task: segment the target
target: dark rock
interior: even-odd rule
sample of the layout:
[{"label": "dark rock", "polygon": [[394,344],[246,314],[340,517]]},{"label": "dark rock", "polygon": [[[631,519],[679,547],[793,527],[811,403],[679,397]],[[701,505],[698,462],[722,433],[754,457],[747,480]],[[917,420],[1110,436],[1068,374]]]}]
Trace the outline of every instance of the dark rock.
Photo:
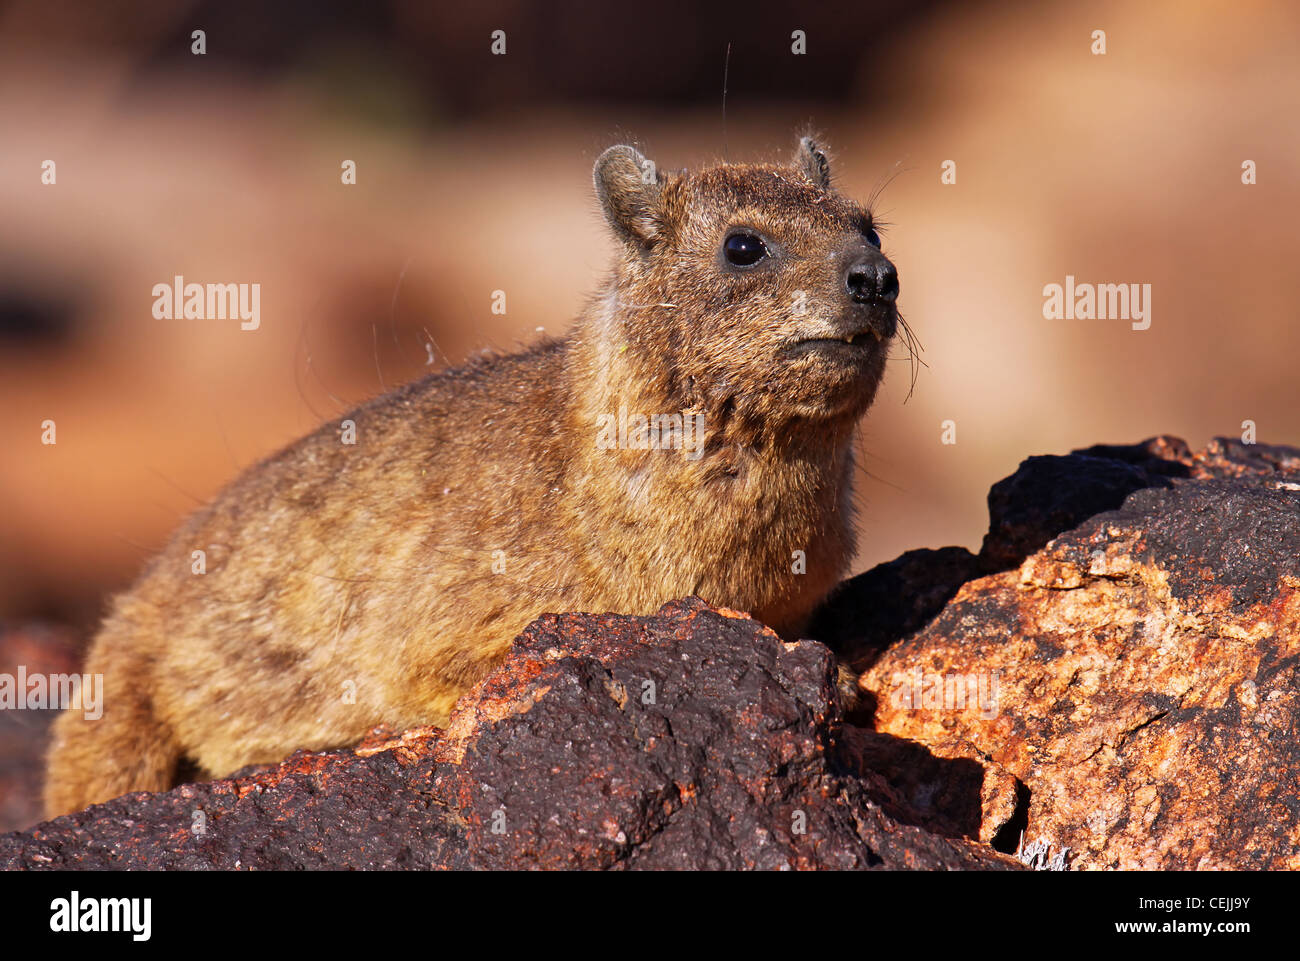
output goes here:
[{"label": "dark rock", "polygon": [[941,758],[919,743],[859,727],[845,726],[838,741],[838,757],[845,770],[853,773],[862,783],[869,796],[887,814],[897,820],[948,837],[978,837],[981,828],[984,773],[983,766],[966,758]]},{"label": "dark rock", "polygon": [[1035,456],[1023,461],[1015,474],[996,483],[988,494],[990,526],[979,555],[984,572],[995,572],[1017,566],[1058,534],[1101,512],[1118,508],[1129,494],[1147,487],[1169,485],[1168,477],[1131,462],[1079,453],[1063,456]]},{"label": "dark rock", "polygon": [[950,547],[937,550],[920,549],[907,552],[893,561],[881,565],[840,584],[815,615],[807,634],[829,646],[856,671],[865,670],[879,653],[896,641],[916,631],[935,616],[965,582],[979,575],[981,570],[977,557],[964,548]]},{"label": "dark rock", "polygon": [[1007,868],[1017,863],[960,836],[959,827],[899,796],[886,800],[913,820],[944,824],[949,837],[891,818],[871,797],[889,790],[852,770],[856,753],[838,747],[834,660],[816,641],[788,644],[750,618],[690,600],[666,605],[656,617],[566,615],[541,617],[516,641],[506,663],[461,700],[445,732],[429,729],[373,740],[354,751],[296,755],[281,765],[236,779],[189,785],[165,793],[129,795],[0,839],[0,867],[145,868]]},{"label": "dark rock", "polygon": [[1190,459],[1189,466],[1193,476],[1199,479],[1226,479],[1236,477],[1254,476],[1265,477],[1278,474],[1294,475],[1300,471],[1300,449],[1283,445],[1245,444],[1236,439],[1220,437],[1211,440],[1205,451]]},{"label": "dark rock", "polygon": [[1126,463],[1138,467],[1151,476],[1185,477],[1190,476],[1193,456],[1186,442],[1179,438],[1167,436],[1158,436],[1136,444],[1126,445],[1098,445],[1073,451],[1072,454]]}]

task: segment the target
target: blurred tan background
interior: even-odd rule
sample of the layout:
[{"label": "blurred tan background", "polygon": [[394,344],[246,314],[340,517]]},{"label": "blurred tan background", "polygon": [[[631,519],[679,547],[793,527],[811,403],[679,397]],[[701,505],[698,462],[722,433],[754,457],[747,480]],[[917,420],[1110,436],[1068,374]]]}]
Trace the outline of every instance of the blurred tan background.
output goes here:
[{"label": "blurred tan background", "polygon": [[[1294,3],[847,3],[739,6],[477,3],[468,10],[397,0],[358,5],[202,3],[58,6],[31,0],[0,5],[0,620],[42,619],[89,631],[109,592],[123,588],[189,510],[257,459],[374,393],[492,346],[509,347],[566,327],[605,270],[610,249],[590,191],[590,164],[606,145],[634,138],[658,164],[678,168],[716,159],[783,158],[809,123],[826,136],[842,190],[864,199],[888,180],[875,206],[902,282],[901,308],[926,349],[913,394],[902,348],[864,430],[860,569],[916,546],[979,545],[988,487],[1028,455],[1172,432],[1197,445],[1256,420],[1261,441],[1299,443],[1300,12]],[[244,333],[234,321],[154,320],[152,287],[179,274],[194,282],[261,283],[261,329]],[[1153,324],[1143,332],[1120,320],[1044,320],[1042,288],[1070,274],[1085,283],[1151,283]],[[191,55],[191,30],[206,29],[207,55]],[[506,56],[490,55],[490,32],[506,30]],[[357,161],[357,186],[339,183],[344,159]],[[507,291],[508,314],[491,314],[492,290]],[[729,41],[728,108],[723,124],[721,80]],[[1241,184],[1242,161],[1258,163],[1258,185]],[[41,422],[57,422],[57,445],[41,445]],[[57,162],[57,185],[41,185],[42,161]],[[807,55],[790,53],[794,29],[807,31]],[[957,421],[957,445],[940,444],[944,420]],[[945,160],[956,161],[957,184],[939,182]],[[1090,53],[1096,29],[1106,31],[1107,54]]]}]

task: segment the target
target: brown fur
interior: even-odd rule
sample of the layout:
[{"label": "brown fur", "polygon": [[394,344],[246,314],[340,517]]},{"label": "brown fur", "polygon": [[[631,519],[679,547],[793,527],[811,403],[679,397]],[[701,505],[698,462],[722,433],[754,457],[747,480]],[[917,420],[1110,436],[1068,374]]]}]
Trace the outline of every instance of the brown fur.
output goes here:
[{"label": "brown fur", "polygon": [[[310,749],[353,744],[372,726],[444,723],[457,697],[501,660],[516,633],[542,612],[572,610],[650,613],[668,599],[695,593],[718,605],[747,610],[791,638],[846,569],[855,550],[850,501],[853,427],[875,396],[895,318],[892,303],[865,309],[845,296],[844,263],[864,249],[870,214],[832,191],[824,152],[805,139],[792,166],[723,164],[693,173],[643,175],[648,165],[631,147],[610,148],[596,166],[597,194],[620,245],[613,273],[568,335],[517,354],[480,361],[407,385],[354,411],[356,446],[340,443],[339,423],[329,423],[246,472],[182,527],[129,592],[118,598],[91,650],[86,671],[104,674],[104,717],[88,722],[74,709],[58,719],[49,765],[46,806],[52,816],[134,790],[167,789],[183,759],[214,775]],[[597,448],[597,416],[628,412],[694,412],[705,416],[705,454],[693,461],[678,451]],[[736,225],[755,229],[781,252],[751,271],[730,269],[719,252],[728,229]],[[876,332],[871,348],[790,350],[792,340],[866,329]],[[206,551],[207,573],[191,573],[191,551]],[[806,574],[791,570],[795,550],[806,551]],[[504,551],[505,573],[494,572],[494,551]]]}]

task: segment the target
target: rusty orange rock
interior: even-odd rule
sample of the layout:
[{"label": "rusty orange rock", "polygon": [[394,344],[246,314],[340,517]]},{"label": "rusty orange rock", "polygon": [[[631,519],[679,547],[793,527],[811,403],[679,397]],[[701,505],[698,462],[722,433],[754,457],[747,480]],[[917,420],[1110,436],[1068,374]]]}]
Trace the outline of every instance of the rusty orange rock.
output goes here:
[{"label": "rusty orange rock", "polygon": [[[1060,532],[994,520],[977,567],[996,569],[1015,557],[1008,545],[1052,538],[1014,568],[967,580],[930,622],[886,650],[858,648],[857,661],[870,664],[860,683],[873,701],[876,731],[913,740],[942,758],[965,758],[984,767],[978,836],[1008,850],[1023,840],[1046,842],[1079,868],[1299,868],[1300,855],[1300,450],[1217,441],[1195,456],[1175,439],[1160,438],[1132,448],[1095,448],[1035,466],[1027,461],[1009,487],[1032,491],[1035,470],[1067,486],[1072,475],[1117,479],[1122,502]],[[1050,515],[1020,501],[1016,510],[1040,520]],[[851,608],[852,584],[837,602]],[[1070,500],[1065,489],[1053,492],[1058,504]]]}]

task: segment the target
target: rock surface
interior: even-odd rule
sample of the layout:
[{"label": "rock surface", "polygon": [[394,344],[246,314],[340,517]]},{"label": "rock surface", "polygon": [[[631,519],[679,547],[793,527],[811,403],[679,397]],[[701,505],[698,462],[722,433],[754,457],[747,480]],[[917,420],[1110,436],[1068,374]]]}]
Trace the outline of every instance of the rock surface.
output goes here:
[{"label": "rock surface", "polygon": [[[28,833],[0,836],[0,866],[102,868],[1008,868],[1019,864],[969,840],[916,827],[928,816],[877,777],[860,777],[849,767],[860,754],[838,745],[834,661],[823,644],[788,644],[750,618],[690,600],[669,604],[655,617],[568,615],[541,617],[516,641],[507,662],[462,699],[445,732],[429,728],[375,739],[352,751],[296,755],[278,767],[159,794],[132,794],[41,825]],[[930,826],[958,833],[934,816]]]},{"label": "rock surface", "polygon": [[[131,795],[0,838],[0,867],[356,868],[1014,868],[1020,845],[1071,868],[1298,868],[1300,856],[1300,450],[1217,440],[1195,455],[1177,438],[1158,438],[1135,446],[1097,446],[1062,457],[1033,457],[989,492],[990,530],[978,555],[959,548],[912,551],[843,584],[813,623],[814,640],[790,645],[745,616],[690,600],[671,603],[653,617],[572,614],[540,617],[516,642],[507,662],[462,699],[446,730],[379,731],[357,750],[295,755],[280,765],[158,794]],[[843,724],[836,706],[834,661],[826,644],[859,671],[865,702]]]},{"label": "rock surface", "polygon": [[[982,554],[969,562],[984,569],[1014,568],[967,581],[929,624],[886,649],[870,637],[850,655],[868,669],[861,681],[874,703],[876,731],[914,740],[940,757],[969,760],[984,767],[979,837],[1005,847],[1019,837],[1049,844],[1075,868],[1300,868],[1300,471],[1300,450],[1218,441],[1193,456],[1179,440],[1162,438],[1129,448],[1093,448],[1060,458],[1032,458],[990,493],[991,528]],[[855,596],[878,597],[878,569],[847,585],[836,600],[846,610]],[[949,557],[936,566],[940,576],[954,565]],[[981,682],[992,706],[978,703]]]}]

